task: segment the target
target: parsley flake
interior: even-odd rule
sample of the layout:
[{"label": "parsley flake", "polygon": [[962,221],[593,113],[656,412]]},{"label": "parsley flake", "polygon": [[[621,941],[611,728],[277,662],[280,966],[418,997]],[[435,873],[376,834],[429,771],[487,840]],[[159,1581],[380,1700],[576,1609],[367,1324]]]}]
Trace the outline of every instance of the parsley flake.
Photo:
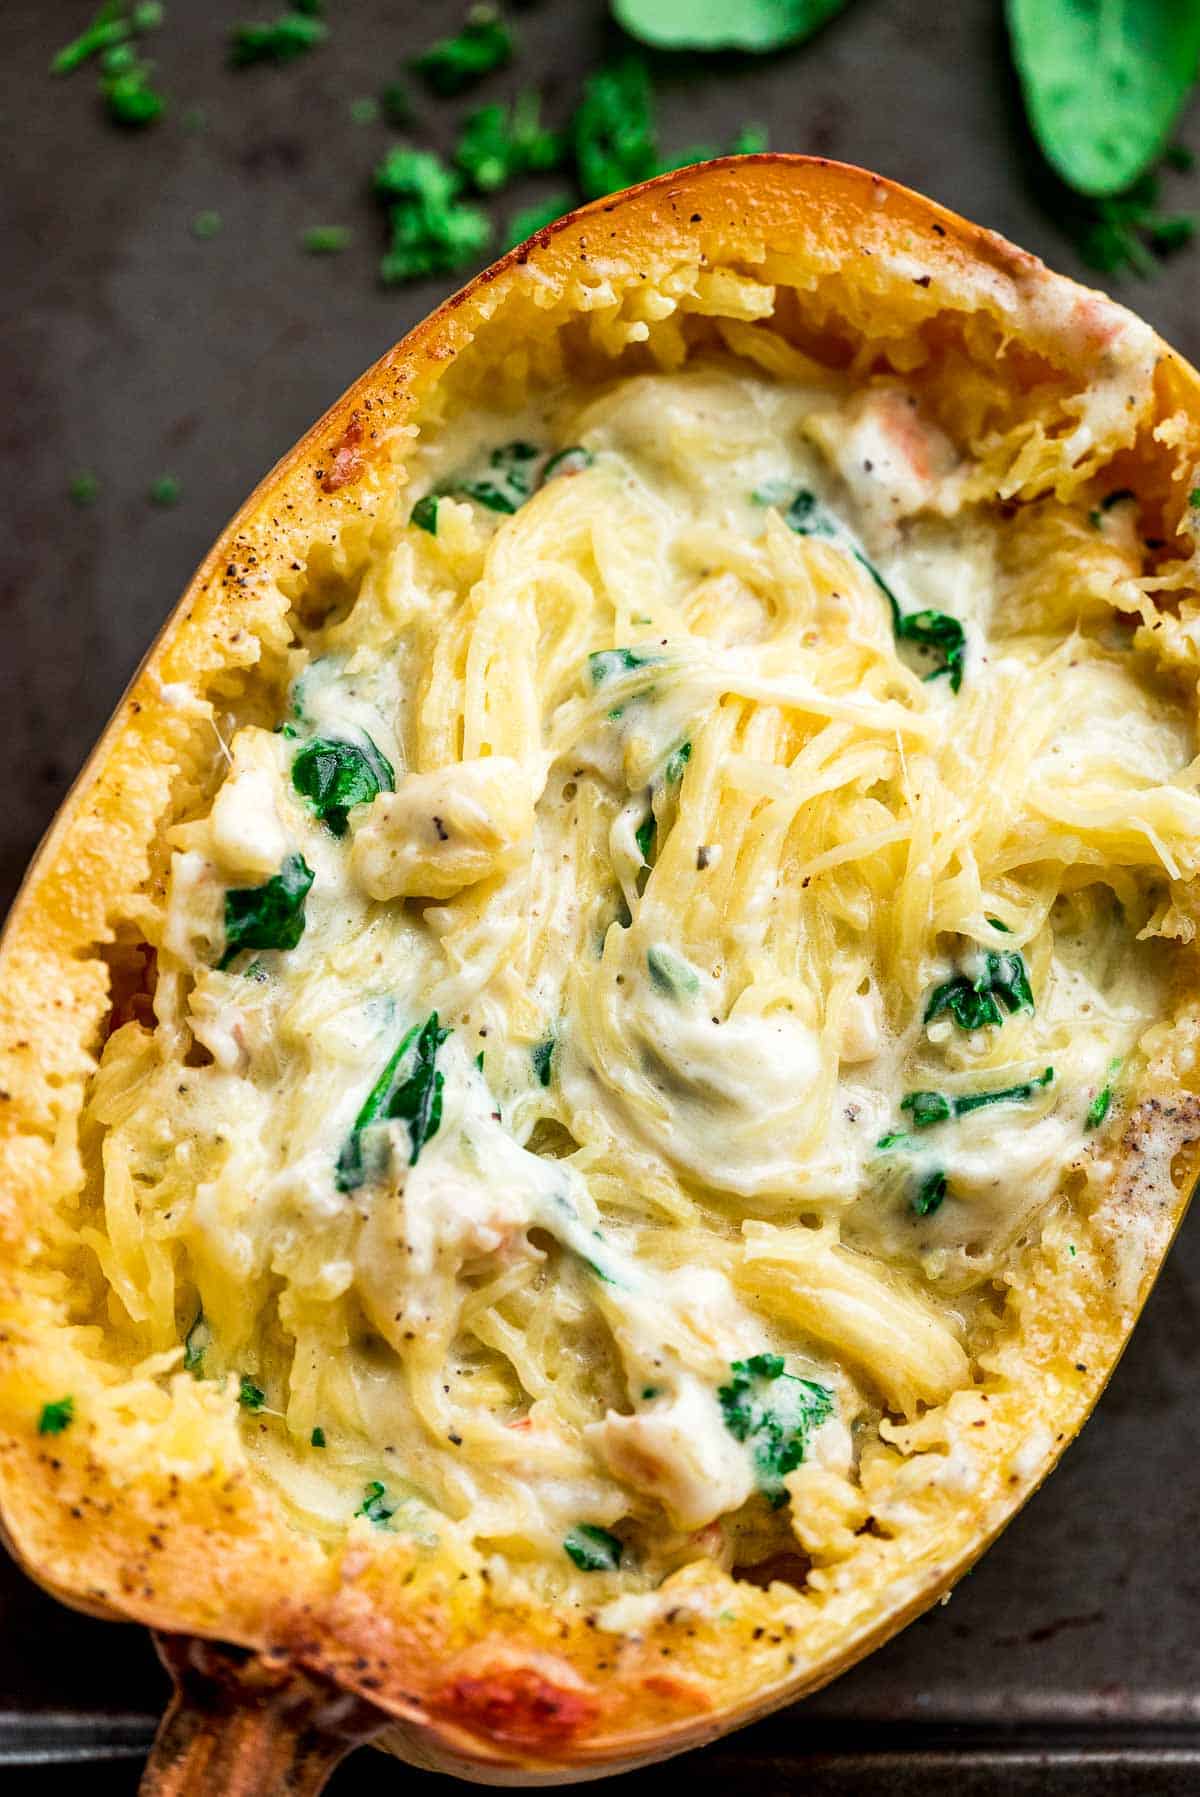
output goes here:
[{"label": "parsley flake", "polygon": [[471,10],[461,31],[456,35],[438,40],[412,60],[409,66],[441,97],[450,97],[460,93],[511,60],[514,46],[512,36],[494,8],[488,5],[478,5]]},{"label": "parsley flake", "polygon": [[58,1435],[64,1432],[74,1419],[75,1411],[74,1397],[68,1395],[59,1400],[45,1403],[41,1409],[38,1425],[38,1433],[42,1435]]},{"label": "parsley flake", "polygon": [[265,62],[284,65],[311,51],[327,38],[327,26],[308,9],[293,8],[274,21],[243,23],[234,27],[230,37],[229,58],[232,67],[243,68]]},{"label": "parsley flake", "polygon": [[462,178],[434,153],[397,144],[375,169],[374,190],[387,207],[390,230],[390,244],[380,263],[380,276],[385,285],[398,284],[433,274],[452,272],[475,260],[491,237],[491,222],[479,208],[461,202]]},{"label": "parsley flake", "polygon": [[365,1488],[363,1502],[353,1515],[363,1517],[375,1525],[382,1527],[395,1512],[397,1504],[387,1502],[387,1488],[381,1481],[369,1481]]},{"label": "parsley flake", "polygon": [[265,1404],[266,1392],[254,1383],[248,1375],[240,1375],[238,1402],[241,1407],[252,1413],[260,1412]]},{"label": "parsley flake", "polygon": [[300,240],[301,247],[306,253],[314,255],[335,255],[344,252],[351,242],[352,234],[348,227],[334,225],[308,227],[301,235]]}]

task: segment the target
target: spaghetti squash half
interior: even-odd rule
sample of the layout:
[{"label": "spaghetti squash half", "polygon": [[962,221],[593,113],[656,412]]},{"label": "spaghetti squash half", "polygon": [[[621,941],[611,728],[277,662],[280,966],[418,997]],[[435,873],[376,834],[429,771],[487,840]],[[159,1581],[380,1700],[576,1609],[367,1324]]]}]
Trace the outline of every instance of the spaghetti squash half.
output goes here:
[{"label": "spaghetti squash half", "polygon": [[1200,808],[1197,724],[1200,407],[1194,374],[1133,316],[928,203],[852,168],[765,156],[678,173],[572,216],[493,268],[384,358],[266,482],[208,559],[142,670],[33,869],[2,951],[4,1138],[0,1476],[9,1535],[31,1573],[74,1603],[281,1655],[362,1694],[399,1720],[392,1745],[476,1776],[592,1773],[684,1747],[829,1679],[946,1590],[1050,1468],[1097,1398],[1169,1242],[1196,1166]]}]

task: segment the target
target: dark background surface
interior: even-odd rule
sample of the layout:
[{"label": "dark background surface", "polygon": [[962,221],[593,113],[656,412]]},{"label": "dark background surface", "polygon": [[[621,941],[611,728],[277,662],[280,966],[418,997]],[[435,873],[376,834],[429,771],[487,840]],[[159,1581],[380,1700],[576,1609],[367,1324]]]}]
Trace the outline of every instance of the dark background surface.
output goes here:
[{"label": "dark background surface", "polygon": [[[382,0],[328,0],[329,44],[289,68],[227,72],[224,33],[235,19],[279,12],[277,0],[173,0],[165,27],[147,44],[174,110],[144,136],[121,135],[103,121],[90,72],[51,84],[48,56],[89,17],[91,0],[6,0],[0,13],[3,405],[0,412],[0,762],[8,771],[0,830],[0,909],[149,640],[229,514],[262,475],[353,378],[448,291],[452,281],[384,291],[374,281],[382,227],[367,190],[370,168],[396,133],[350,122],[349,103],[396,76],[406,55],[459,22],[459,9]],[[1186,1229],[1107,1397],[1063,1468],[952,1599],[826,1693],[721,1745],[620,1783],[634,1797],[663,1785],[814,1793],[1177,1793],[1200,1790],[1200,1491],[1193,1369],[1200,1311],[1200,1221]],[[854,160],[925,191],[1076,274],[1083,271],[1037,187],[1004,50],[999,8],[988,0],[855,0],[844,16],[801,51],[768,59],[654,59],[665,150],[728,141],[745,121],[768,125],[773,146]],[[0,1768],[4,1793],[43,1797],[85,1780],[93,1797],[126,1797],[167,1688],[142,1631],[83,1619],[57,1607],[4,1564],[0,1569]],[[518,14],[519,61],[459,102],[418,98],[415,140],[446,148],[470,107],[538,82],[554,123],[566,118],[583,73],[620,44],[599,0],[544,2]],[[1184,352],[1200,359],[1196,248],[1146,282],[1115,288]],[[373,1797],[402,1778],[432,1797],[451,1786],[363,1752],[334,1778],[335,1797]],[[340,258],[303,256],[298,234],[315,224],[350,225],[355,241]],[[87,468],[102,482],[95,505],[77,510],[65,497],[70,478]],[[151,506],[146,489],[165,472],[183,483],[175,509]],[[497,219],[560,183],[551,176],[496,202]],[[1171,205],[1200,202],[1200,174],[1172,177]],[[190,223],[207,208],[222,214],[220,235],[198,242]],[[63,1761],[104,1748],[123,1757],[86,1772]],[[198,104],[207,128],[186,130],[182,114]],[[1195,115],[1181,135],[1200,143]]]}]

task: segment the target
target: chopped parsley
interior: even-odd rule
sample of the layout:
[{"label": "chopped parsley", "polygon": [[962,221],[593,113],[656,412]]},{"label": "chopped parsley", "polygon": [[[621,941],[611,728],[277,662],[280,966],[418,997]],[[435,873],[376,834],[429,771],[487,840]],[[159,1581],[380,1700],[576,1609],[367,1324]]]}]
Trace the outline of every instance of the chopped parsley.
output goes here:
[{"label": "chopped parsley", "polygon": [[75,505],[81,508],[89,507],[94,504],[100,493],[100,484],[96,476],[89,471],[84,471],[73,477],[68,486],[69,497]]},{"label": "chopped parsley", "polygon": [[38,1425],[38,1432],[42,1435],[58,1435],[64,1432],[74,1419],[75,1409],[74,1397],[68,1395],[58,1400],[45,1403],[41,1409]]},{"label": "chopped parsley", "polygon": [[335,1172],[335,1185],[342,1193],[355,1190],[380,1169],[364,1156],[364,1134],[374,1126],[394,1119],[405,1122],[410,1138],[409,1165],[415,1165],[426,1142],[436,1134],[441,1123],[444,1076],[436,1067],[436,1053],[451,1031],[439,1027],[436,1011],[421,1025],[414,1025],[405,1035],[361,1107],[352,1130],[339,1155]]},{"label": "chopped parsley", "polygon": [[265,1403],[266,1396],[265,1391],[252,1381],[248,1375],[240,1375],[238,1402],[241,1407],[253,1413],[261,1411]]},{"label": "chopped parsley", "polygon": [[139,127],[154,122],[164,110],[165,102],[151,87],[152,64],[141,57],[132,39],[162,23],[163,7],[154,0],[137,0],[131,5],[122,0],[107,0],[86,30],[57,53],[50,64],[52,75],[69,75],[93,57],[99,57],[101,94],[111,117],[124,126]]},{"label": "chopped parsley", "polygon": [[533,487],[532,465],[541,453],[535,445],[523,440],[515,440],[510,443],[498,446],[490,453],[486,472],[477,478],[456,480],[453,485],[454,492],[499,513],[514,514],[531,494]]},{"label": "chopped parsley", "polygon": [[202,1310],[198,1310],[195,1318],[185,1338],[183,1364],[185,1369],[197,1376],[201,1375],[203,1369],[204,1355],[212,1340],[212,1332]]},{"label": "chopped parsley", "polygon": [[1160,210],[1160,176],[1151,170],[1121,194],[1092,200],[1063,191],[1059,208],[1062,225],[1084,261],[1098,271],[1111,274],[1127,271],[1145,279],[1155,272],[1156,260],[1185,247],[1194,237],[1198,221],[1193,213],[1168,213]]},{"label": "chopped parsley", "polygon": [[737,1440],[750,1446],[758,1487],[775,1509],[786,1501],[785,1476],[803,1463],[811,1433],[834,1413],[832,1393],[822,1384],[785,1373],[783,1356],[765,1353],[730,1364],[730,1384],[720,1387],[717,1394],[726,1427]]},{"label": "chopped parsley", "polygon": [[689,963],[659,943],[647,951],[647,967],[652,983],[657,989],[673,999],[695,996],[699,991],[699,976]]},{"label": "chopped parsley", "polygon": [[300,241],[302,249],[308,254],[319,255],[335,255],[344,252],[351,242],[352,234],[348,227],[333,225],[308,227],[301,235]]},{"label": "chopped parsley", "polygon": [[326,1448],[326,1438],[324,1428],[317,1426],[313,1428],[310,1437],[310,1444],[313,1448],[322,1449]]},{"label": "chopped parsley", "polygon": [[551,1035],[535,1045],[530,1052],[536,1078],[543,1087],[548,1087],[551,1081],[552,1063],[555,1044],[555,1038]]},{"label": "chopped parsley", "polygon": [[565,192],[556,192],[541,201],[516,211],[510,216],[505,234],[504,249],[511,250],[570,211],[573,203],[571,195]]},{"label": "chopped parsley", "polygon": [[153,481],[148,491],[148,497],[151,503],[162,508],[170,508],[177,504],[181,496],[182,489],[180,481],[174,475],[161,475]]},{"label": "chopped parsley", "polygon": [[385,1526],[388,1520],[395,1512],[397,1505],[387,1501],[387,1488],[381,1481],[369,1481],[365,1488],[363,1502],[353,1515],[363,1517],[377,1526]]},{"label": "chopped parsley", "polygon": [[201,211],[194,215],[191,225],[192,235],[202,241],[210,240],[220,233],[224,222],[219,212],[210,209]]},{"label": "chopped parsley", "polygon": [[1200,508],[1200,487],[1196,487],[1191,490],[1188,496],[1188,502],[1191,507],[1196,508]]},{"label": "chopped parsley", "polygon": [[118,45],[102,54],[100,90],[110,116],[117,124],[136,129],[151,124],[159,118],[165,109],[165,100],[151,85],[153,64],[140,56],[132,44],[126,42]]},{"label": "chopped parsley", "polygon": [[327,28],[323,21],[313,15],[312,9],[295,7],[274,21],[243,23],[234,27],[230,37],[229,60],[232,66],[241,68],[264,62],[286,64],[316,48],[327,36]]},{"label": "chopped parsley", "polygon": [[436,536],[437,530],[439,496],[431,493],[424,496],[416,502],[410,515],[410,522],[415,526],[424,530],[430,534]]},{"label": "chopped parsley", "polygon": [[591,200],[651,177],[658,171],[659,157],[657,135],[653,119],[650,79],[644,62],[632,56],[588,76],[572,126],[577,175],[584,197]]},{"label": "chopped parsley", "polygon": [[371,802],[380,791],[394,791],[394,772],[390,763],[367,734],[363,731],[361,743],[338,739],[318,738],[306,743],[293,760],[291,774],[293,786],[335,837],[345,836],[348,826],[348,813],[354,807]]},{"label": "chopped parsley", "polygon": [[457,95],[511,60],[514,46],[511,34],[492,6],[478,5],[472,9],[461,31],[456,35],[438,40],[411,61],[410,66],[436,94],[445,97]]},{"label": "chopped parsley", "polygon": [[486,105],[468,116],[453,152],[456,165],[479,192],[495,192],[522,174],[547,172],[561,167],[567,148],[565,136],[541,124],[539,96],[528,90],[518,96],[511,109],[501,104]]},{"label": "chopped parsley", "polygon": [[[923,1130],[990,1105],[1027,1102],[1039,1090],[1049,1085],[1055,1077],[1053,1068],[1047,1067],[1041,1075],[1031,1080],[998,1090],[964,1095],[951,1098],[938,1091],[920,1091],[907,1094],[901,1101],[900,1109],[909,1113],[913,1128]],[[881,1148],[897,1145],[895,1134],[881,1138],[877,1146]]]},{"label": "chopped parsley", "polygon": [[573,1526],[564,1539],[563,1546],[565,1554],[581,1571],[613,1571],[619,1568],[624,1545],[614,1534],[598,1525],[585,1523]]},{"label": "chopped parsley", "polygon": [[242,950],[289,950],[298,944],[304,932],[306,898],[316,876],[299,853],[292,853],[283,862],[280,872],[259,886],[229,889],[225,897],[225,949],[216,967],[223,971]]},{"label": "chopped parsley", "polygon": [[[952,690],[957,693],[962,683],[966,641],[962,624],[950,615],[930,609],[904,613],[892,589],[865,555],[856,547],[843,541],[843,545],[866,571],[889,604],[895,639],[912,643],[921,650],[941,657],[941,663],[925,677],[931,680],[946,675]],[[844,539],[838,523],[821,505],[812,491],[800,489],[785,514],[785,521],[796,534],[812,535],[835,541]]]},{"label": "chopped parsley", "polygon": [[375,170],[374,190],[388,208],[390,243],[380,263],[380,280],[389,285],[456,270],[473,261],[488,244],[492,227],[487,215],[477,207],[461,202],[462,178],[433,152],[397,144]]},{"label": "chopped parsley", "polygon": [[368,125],[378,121],[381,111],[381,102],[373,96],[362,96],[354,99],[349,104],[348,111],[351,122],[357,125]]},{"label": "chopped parsley", "polygon": [[987,951],[975,956],[977,970],[973,976],[964,972],[934,988],[927,1003],[923,1019],[926,1024],[948,1011],[961,1029],[973,1030],[1000,1025],[1003,1020],[1000,1005],[1012,1015],[1023,1009],[1033,1013],[1034,1003],[1024,958],[1015,951]]}]

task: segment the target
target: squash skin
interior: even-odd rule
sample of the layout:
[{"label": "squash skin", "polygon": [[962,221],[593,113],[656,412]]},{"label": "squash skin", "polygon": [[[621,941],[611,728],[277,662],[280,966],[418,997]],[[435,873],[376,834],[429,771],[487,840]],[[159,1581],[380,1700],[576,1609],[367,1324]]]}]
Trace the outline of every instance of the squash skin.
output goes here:
[{"label": "squash skin", "polygon": [[[401,433],[475,338],[493,339],[513,303],[573,305],[587,282],[700,257],[755,265],[768,248],[813,273],[851,271],[882,321],[902,305],[990,316],[1021,346],[1087,385],[1109,322],[1127,317],[995,236],[863,171],[798,156],[725,159],[665,177],[570,215],[478,276],[369,370],[259,486],[208,556],[144,662],[35,858],[0,945],[0,1507],[15,1557],[51,1593],[85,1610],[271,1652],[366,1698],[397,1718],[382,1743],[412,1761],[486,1782],[548,1783],[615,1772],[703,1743],[827,1683],[941,1597],[1006,1525],[1088,1417],[1140,1311],[1200,1172],[1200,1102],[1188,1056],[1200,1030],[1198,998],[1182,994],[1179,1018],[1131,1105],[1104,1203],[1091,1219],[1096,1246],[1067,1281],[1046,1279],[1019,1340],[1033,1384],[995,1392],[972,1502],[944,1501],[918,1536],[871,1542],[862,1582],[813,1618],[791,1588],[740,1588],[735,1622],[720,1622],[718,1588],[699,1563],[670,1580],[674,1602],[638,1635],[609,1636],[575,1613],[512,1609],[424,1574],[414,1598],[404,1584],[411,1550],[397,1537],[328,1553],[290,1530],[242,1468],[183,1476],[167,1467],[130,1481],[95,1455],[79,1422],[56,1438],[36,1434],[40,1403],[80,1384],[80,1351],[23,1275],[36,1220],[47,1217],[70,1162],[69,1124],[80,1108],[109,1005],[107,968],[98,953],[121,895],[137,890],[170,802],[170,781],[193,724],[175,692],[254,665],[261,638],[279,632],[288,604],[272,583],[309,541],[380,509]],[[1122,479],[1153,505],[1196,576],[1186,500],[1200,455],[1200,376],[1156,340],[1151,387],[1119,453]],[[1137,1234],[1140,1256],[1117,1291],[1110,1247]],[[1171,417],[1184,420],[1171,442],[1152,433]]]}]

